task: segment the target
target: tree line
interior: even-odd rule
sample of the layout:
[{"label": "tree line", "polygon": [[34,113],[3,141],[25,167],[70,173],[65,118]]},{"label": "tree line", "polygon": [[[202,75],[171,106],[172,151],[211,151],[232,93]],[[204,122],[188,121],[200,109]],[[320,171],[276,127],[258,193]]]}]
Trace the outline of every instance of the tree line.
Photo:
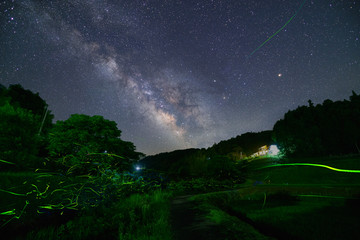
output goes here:
[{"label": "tree line", "polygon": [[321,104],[314,105],[310,99],[307,106],[300,106],[294,110],[288,111],[281,120],[277,121],[273,129],[273,139],[278,145],[283,154],[289,157],[326,156],[333,155],[356,154],[360,154],[360,96],[353,91],[349,100],[337,101],[334,102],[328,99]]},{"label": "tree line", "polygon": [[300,106],[294,110],[290,110],[285,114],[283,118],[276,122],[272,130],[264,131],[255,133],[249,132],[215,144],[207,149],[193,149],[179,150],[168,153],[162,153],[144,158],[141,162],[148,167],[162,171],[166,171],[183,176],[215,176],[222,177],[235,174],[235,163],[248,158],[262,146],[267,145],[276,144],[281,151],[281,156],[290,158],[297,157],[310,157],[353,154],[360,154],[360,96],[353,91],[349,100],[337,101],[326,100],[321,104],[314,105],[310,99],[307,106]]},{"label": "tree line", "polygon": [[171,152],[162,153],[144,158],[140,162],[148,168],[155,169],[161,171],[167,172],[171,175],[183,177],[212,177],[221,179],[228,178],[238,178],[241,166],[236,165],[237,162],[248,157],[259,149],[262,145],[269,145],[273,143],[272,136],[272,131],[264,131],[256,133],[249,132],[230,139],[221,141],[208,148],[178,150]]},{"label": "tree line", "polygon": [[[0,85],[0,164],[1,170],[16,166],[18,168],[71,168],[75,171],[82,172],[88,171],[89,166],[106,163],[111,167],[121,169],[129,169],[131,163],[143,157],[143,153],[137,152],[134,143],[121,140],[121,132],[114,121],[107,120],[100,116],[91,116],[80,114],[73,114],[66,120],[53,123],[54,116],[48,108],[48,104],[38,94],[24,89],[21,85],[17,84],[7,87]],[[197,175],[205,175],[220,176],[227,175],[233,171],[236,162],[249,156],[258,150],[263,145],[277,144],[284,156],[289,157],[327,156],[332,155],[355,154],[360,153],[360,96],[353,91],[349,100],[337,101],[326,100],[321,104],[314,105],[309,99],[308,106],[300,106],[294,110],[288,111],[283,118],[276,122],[272,130],[255,133],[250,132],[215,144],[207,149],[194,149],[180,150],[169,153],[163,153],[143,159],[142,163],[151,168],[176,174],[192,176]]]},{"label": "tree line", "polygon": [[21,170],[25,168],[70,169],[79,172],[88,172],[89,168],[93,168],[97,164],[102,164],[106,163],[109,168],[123,169],[129,169],[131,162],[139,159],[143,154],[137,151],[133,143],[120,139],[121,131],[117,128],[117,124],[113,121],[105,119],[101,116],[90,116],[82,114],[73,114],[66,120],[53,123],[54,116],[48,108],[48,104],[38,94],[29,90],[25,90],[21,85],[17,84],[7,87],[0,85],[0,170],[14,169]]}]

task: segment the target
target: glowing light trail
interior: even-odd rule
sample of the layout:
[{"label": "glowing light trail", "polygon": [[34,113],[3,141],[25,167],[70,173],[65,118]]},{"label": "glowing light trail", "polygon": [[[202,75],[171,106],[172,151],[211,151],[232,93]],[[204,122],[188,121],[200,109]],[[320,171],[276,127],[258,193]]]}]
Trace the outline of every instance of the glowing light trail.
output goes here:
[{"label": "glowing light trail", "polygon": [[0,230],[2,228],[7,224],[14,219],[20,219],[20,218],[24,212],[25,210],[25,209],[29,203],[30,202],[26,200],[25,203],[25,205],[21,211],[19,215],[20,216],[16,216],[15,210],[16,209],[5,212],[1,213],[1,215],[15,215],[3,224],[0,226]]},{"label": "glowing light trail", "polygon": [[360,173],[360,170],[342,169],[336,168],[326,165],[321,164],[303,163],[294,163],[290,164],[278,164],[266,166],[259,168],[260,169],[273,167],[288,166],[306,166],[321,167],[329,169],[335,171],[339,172],[356,173]]},{"label": "glowing light trail", "polygon": [[0,163],[1,162],[9,164],[14,164],[14,163],[3,160],[0,159]]},{"label": "glowing light trail", "polygon": [[14,215],[17,213],[15,211],[17,210],[15,209],[12,210],[0,213],[0,215]]},{"label": "glowing light trail", "polygon": [[297,14],[301,9],[305,3],[307,1],[305,0],[304,0],[298,9],[292,17],[278,30],[271,36],[266,40],[251,53],[250,56],[251,56],[265,44],[276,35],[291,22],[291,21]]},{"label": "glowing light trail", "polygon": [[327,198],[342,199],[346,199],[345,197],[339,196],[333,196],[317,195],[298,195],[296,196],[305,197],[312,197],[323,198]]},{"label": "glowing light trail", "polygon": [[34,192],[32,191],[25,194],[17,193],[5,190],[1,189],[0,190],[2,192],[3,192],[18,196],[26,196],[32,193]]}]

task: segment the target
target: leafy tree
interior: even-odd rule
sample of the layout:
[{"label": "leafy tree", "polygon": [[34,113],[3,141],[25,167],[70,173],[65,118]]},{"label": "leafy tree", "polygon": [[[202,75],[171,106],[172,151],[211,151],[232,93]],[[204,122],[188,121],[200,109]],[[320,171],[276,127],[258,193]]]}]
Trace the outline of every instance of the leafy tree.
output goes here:
[{"label": "leafy tree", "polygon": [[160,153],[152,156],[148,156],[142,159],[139,163],[143,166],[149,169],[166,172],[173,176],[183,177],[193,175],[203,174],[204,171],[206,171],[206,165],[203,164],[205,158],[204,153],[205,149],[187,149],[183,150],[177,150],[170,152]]},{"label": "leafy tree", "polygon": [[21,108],[17,108],[13,106],[7,101],[3,106],[0,106],[0,159],[16,164],[17,167],[38,167],[41,161],[37,156],[38,152],[40,139],[37,133],[40,120],[40,118],[28,110]]},{"label": "leafy tree", "polygon": [[321,144],[319,128],[314,116],[313,109],[310,104],[310,107],[302,106],[293,111],[289,111],[285,116],[283,120],[279,120],[274,126],[274,136],[275,140],[279,145],[284,154],[288,156],[294,156],[296,155],[307,156],[305,155],[312,156],[321,154],[323,148]]},{"label": "leafy tree", "polygon": [[0,84],[0,106],[4,105],[7,101],[8,102],[7,96],[6,95],[7,91],[6,87]]},{"label": "leafy tree", "polygon": [[175,165],[177,169],[182,169],[182,171],[185,175],[196,176],[202,176],[207,174],[207,161],[206,150],[204,149],[198,149],[188,154],[183,156],[180,164],[177,164],[178,166]]},{"label": "leafy tree", "polygon": [[234,138],[228,139],[230,140],[225,140],[213,145],[208,151],[209,155],[227,155],[231,158],[235,160],[235,159],[239,159],[242,157],[249,156],[257,151],[261,146],[266,145],[271,145],[273,141],[272,138],[272,131],[263,131],[258,133],[248,132]]},{"label": "leafy tree", "polygon": [[[34,93],[29,90],[25,90],[21,85],[17,84],[15,85],[11,85],[7,88],[0,84],[0,133],[0,156],[3,160],[13,162],[19,167],[38,167],[41,161],[40,160],[39,155],[46,156],[45,147],[47,143],[46,138],[46,132],[51,128],[53,115],[48,111],[46,102],[40,97],[38,93]],[[41,128],[43,130],[41,135],[40,132]]]},{"label": "leafy tree", "polygon": [[19,83],[14,85],[10,85],[8,89],[4,90],[2,95],[8,98],[11,105],[17,108],[19,107],[31,111],[33,114],[41,117],[41,121],[39,123],[39,128],[46,134],[52,126],[52,121],[54,117],[48,109],[48,105],[39,95],[39,93],[33,93],[32,91],[24,89]]},{"label": "leafy tree", "polygon": [[238,174],[236,170],[235,163],[234,161],[229,158],[225,156],[216,155],[218,156],[213,156],[208,158],[207,174],[214,177],[222,179],[228,178],[234,176]]},{"label": "leafy tree", "polygon": [[141,164],[149,168],[163,171],[183,177],[203,176],[223,178],[231,178],[239,175],[235,162],[259,150],[257,149],[264,145],[270,145],[273,141],[271,137],[272,135],[272,131],[262,131],[264,132],[255,133],[249,132],[228,140],[225,140],[218,143],[207,149],[194,149],[178,150],[167,153],[161,153],[154,156],[149,156],[141,160]]},{"label": "leafy tree", "polygon": [[[49,150],[51,156],[66,159],[66,157],[72,156],[70,165],[76,163],[83,161],[104,161],[108,160],[103,153],[114,154],[122,157],[120,162],[124,164],[129,163],[130,160],[137,160],[142,154],[135,151],[135,147],[133,143],[124,141],[120,139],[121,131],[117,129],[116,123],[113,121],[107,120],[100,116],[91,116],[80,114],[73,114],[70,118],[64,121],[57,121],[49,135]],[[111,159],[113,164],[115,160],[119,163],[120,158],[116,158],[116,160]]]},{"label": "leafy tree", "polygon": [[0,89],[0,106],[2,106],[7,103],[8,103],[16,109],[20,108],[26,110],[31,113],[39,119],[36,121],[37,127],[37,133],[40,137],[40,142],[37,142],[38,152],[39,156],[46,157],[48,153],[46,149],[48,142],[47,138],[47,134],[49,130],[52,126],[53,115],[49,109],[47,103],[40,97],[38,93],[34,93],[30,90],[26,90],[19,84],[14,84],[16,85],[11,85],[7,88],[1,84]]},{"label": "leafy tree", "polygon": [[359,145],[360,143],[360,96],[353,92],[350,100],[338,101],[334,102],[330,100],[326,100],[321,104],[314,106],[310,100],[308,106],[302,106],[285,114],[283,119],[279,120],[274,126],[274,139],[278,144],[283,153],[288,156],[305,156],[328,155],[334,155],[354,153],[360,153]]},{"label": "leafy tree", "polygon": [[350,143],[349,145],[351,146],[352,150],[360,154],[360,94],[356,94],[353,90],[352,92],[352,96],[350,96],[349,108],[347,112],[348,112],[348,116],[345,122],[344,123],[344,129],[345,135]]}]

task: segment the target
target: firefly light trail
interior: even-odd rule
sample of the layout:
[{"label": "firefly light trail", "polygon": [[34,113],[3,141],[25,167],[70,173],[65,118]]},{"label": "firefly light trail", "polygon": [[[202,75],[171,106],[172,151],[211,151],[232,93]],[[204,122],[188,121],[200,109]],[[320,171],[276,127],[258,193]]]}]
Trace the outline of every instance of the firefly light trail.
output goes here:
[{"label": "firefly light trail", "polygon": [[271,165],[259,168],[260,169],[273,167],[288,166],[307,166],[320,167],[329,169],[335,171],[339,172],[356,173],[360,173],[360,170],[359,170],[341,169],[332,167],[327,165],[320,164],[304,163],[294,163],[290,164],[281,164]]},{"label": "firefly light trail", "polygon": [[265,41],[254,50],[250,55],[251,56],[264,45],[271,39],[276,35],[284,28],[288,25],[301,9],[305,3],[307,1],[305,0],[304,0],[298,9],[292,17],[278,30],[271,36]]}]

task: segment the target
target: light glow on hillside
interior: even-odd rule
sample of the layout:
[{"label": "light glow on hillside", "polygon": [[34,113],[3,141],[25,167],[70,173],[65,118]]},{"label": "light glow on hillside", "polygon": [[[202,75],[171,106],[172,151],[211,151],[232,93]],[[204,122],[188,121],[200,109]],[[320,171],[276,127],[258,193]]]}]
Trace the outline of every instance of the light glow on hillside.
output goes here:
[{"label": "light glow on hillside", "polygon": [[269,148],[269,155],[276,156],[278,155],[280,151],[276,145],[271,145]]}]

